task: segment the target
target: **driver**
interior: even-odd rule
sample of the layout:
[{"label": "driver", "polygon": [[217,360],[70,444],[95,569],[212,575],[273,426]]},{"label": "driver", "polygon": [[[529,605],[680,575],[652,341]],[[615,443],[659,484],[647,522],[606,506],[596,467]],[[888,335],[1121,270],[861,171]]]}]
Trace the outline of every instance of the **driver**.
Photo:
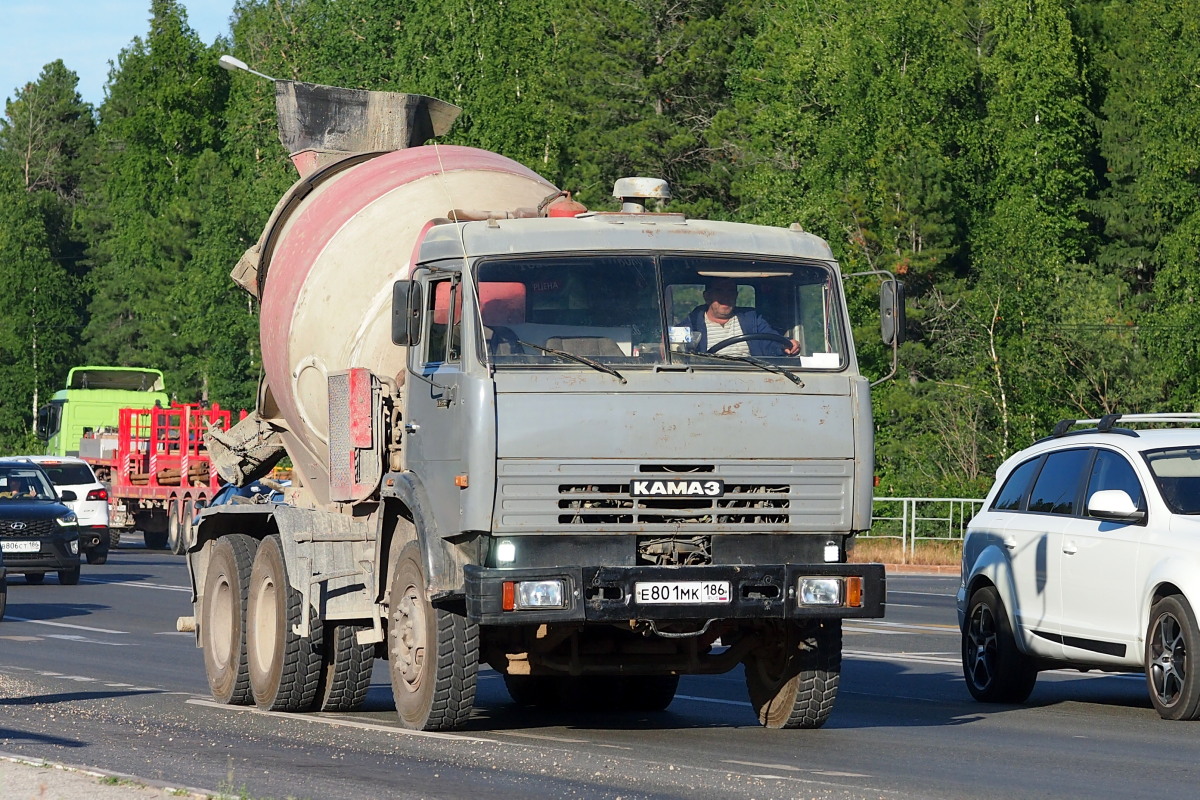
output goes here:
[{"label": "driver", "polygon": [[[708,351],[721,342],[734,337],[752,334],[764,334],[779,335],[753,308],[736,306],[737,284],[732,278],[711,278],[706,283],[703,296],[704,304],[696,307],[689,315],[683,325],[691,328],[692,342],[697,351]],[[720,352],[735,356],[777,356],[782,352],[788,355],[797,355],[800,350],[799,341],[789,338],[790,345],[785,348],[781,342],[759,339],[752,339],[723,348]]]},{"label": "driver", "polygon": [[31,497],[35,496],[36,492],[32,486],[26,487],[24,480],[18,477],[14,477],[9,480],[8,490],[0,492],[0,498],[13,499]]}]

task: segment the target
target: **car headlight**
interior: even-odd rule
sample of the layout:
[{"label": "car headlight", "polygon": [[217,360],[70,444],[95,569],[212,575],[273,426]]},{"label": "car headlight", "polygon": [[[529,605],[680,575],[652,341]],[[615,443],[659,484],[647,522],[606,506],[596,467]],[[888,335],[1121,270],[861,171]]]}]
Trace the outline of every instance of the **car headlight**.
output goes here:
[{"label": "car headlight", "polygon": [[55,519],[56,522],[59,526],[64,527],[76,526],[79,522],[75,513],[72,512]]}]

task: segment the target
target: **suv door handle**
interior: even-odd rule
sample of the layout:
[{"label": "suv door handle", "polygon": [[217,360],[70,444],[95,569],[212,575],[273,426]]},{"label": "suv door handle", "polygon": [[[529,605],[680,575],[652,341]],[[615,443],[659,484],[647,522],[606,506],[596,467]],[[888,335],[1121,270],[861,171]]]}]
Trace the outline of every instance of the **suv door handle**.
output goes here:
[{"label": "suv door handle", "polygon": [[1074,542],[1069,542],[1064,544],[1062,551],[1065,554],[1069,555],[1073,555],[1077,553],[1077,547]]},{"label": "suv door handle", "polygon": [[1017,542],[1015,537],[1010,536],[1003,539],[1003,544],[1006,549],[1013,550],[1017,548]]}]

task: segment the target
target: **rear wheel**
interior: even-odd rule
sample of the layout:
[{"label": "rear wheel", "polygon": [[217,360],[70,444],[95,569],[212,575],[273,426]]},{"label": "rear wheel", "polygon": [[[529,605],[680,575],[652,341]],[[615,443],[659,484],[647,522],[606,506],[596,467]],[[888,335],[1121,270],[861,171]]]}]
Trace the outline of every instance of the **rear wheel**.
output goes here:
[{"label": "rear wheel", "polygon": [[180,542],[180,552],[176,553],[183,556],[194,542],[193,524],[193,520],[195,513],[194,505],[192,499],[186,499],[182,505],[179,534]]},{"label": "rear wheel", "polygon": [[180,513],[180,503],[175,499],[169,501],[167,508],[167,546],[174,555],[182,555],[185,551],[185,546],[181,536]]},{"label": "rear wheel", "polygon": [[45,577],[45,573],[26,573],[25,576],[26,583],[35,585],[44,583]]},{"label": "rear wheel", "polygon": [[824,620],[819,622],[785,623],[779,635],[770,637],[767,643],[749,654],[744,662],[747,687],[751,703],[763,727],[777,729],[805,728],[812,729],[821,727],[831,714],[840,682],[841,648],[841,620]]},{"label": "rear wheel", "polygon": [[414,542],[404,547],[392,569],[389,596],[388,656],[395,703],[401,723],[409,729],[430,731],[454,729],[465,723],[470,717],[476,691],[479,651],[479,626],[467,622],[465,617],[432,607],[428,599],[419,546]]},{"label": "rear wheel", "polygon": [[358,644],[357,633],[371,629],[366,626],[338,624],[326,626],[325,631],[321,680],[317,695],[316,710],[328,712],[339,712],[354,711],[361,707],[366,698],[374,664],[374,644]]},{"label": "rear wheel", "polygon": [[251,696],[246,654],[246,604],[251,570],[258,541],[244,534],[231,534],[217,539],[212,546],[201,599],[200,642],[204,652],[205,669],[214,700],[225,704],[244,705],[249,703]]},{"label": "rear wheel", "polygon": [[106,533],[97,545],[85,551],[86,560],[88,564],[97,565],[101,565],[106,563],[108,556],[110,544]]},{"label": "rear wheel", "polygon": [[962,634],[962,659],[964,675],[969,691],[977,701],[992,703],[1023,703],[1033,690],[1037,677],[1036,662],[1018,649],[1003,603],[994,587],[986,586],[974,591],[969,602],[966,624]]},{"label": "rear wheel", "polygon": [[678,675],[654,675],[650,676],[631,676],[625,679],[624,696],[624,706],[630,710],[652,712],[663,711],[669,706],[675,697],[680,679]]},{"label": "rear wheel", "polygon": [[81,567],[77,565],[74,567],[62,570],[58,570],[57,574],[60,585],[78,585],[81,573]]},{"label": "rear wheel", "polygon": [[1151,610],[1145,657],[1147,683],[1152,703],[1161,717],[1170,720],[1193,720],[1200,716],[1200,675],[1193,668],[1192,653],[1200,654],[1200,634],[1195,617],[1186,601],[1177,596],[1168,596],[1154,604]]},{"label": "rear wheel", "polygon": [[121,530],[116,528],[110,528],[108,534],[108,538],[110,549],[116,549],[120,547],[121,541]]},{"label": "rear wheel", "polygon": [[276,533],[262,540],[254,559],[247,598],[246,635],[247,660],[252,697],[259,710],[294,711],[309,708],[315,699],[320,676],[322,627],[314,608],[310,609],[307,638],[300,636],[294,629],[302,624],[304,608],[302,595],[290,585],[280,537]]}]

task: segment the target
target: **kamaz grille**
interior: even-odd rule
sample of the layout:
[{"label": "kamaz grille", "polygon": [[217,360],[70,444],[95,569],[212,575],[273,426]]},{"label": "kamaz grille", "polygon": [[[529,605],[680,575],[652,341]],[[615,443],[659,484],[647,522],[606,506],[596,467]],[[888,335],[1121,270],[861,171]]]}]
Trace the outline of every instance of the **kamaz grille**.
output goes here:
[{"label": "kamaz grille", "polygon": [[[739,462],[677,465],[598,462],[554,462],[550,460],[500,460],[498,467],[494,531],[573,531],[695,531],[837,530],[849,527],[852,461]],[[630,490],[630,481],[647,477],[717,479],[724,485],[721,496],[634,497]]]},{"label": "kamaz grille", "polygon": [[735,524],[778,525],[786,524],[791,503],[788,484],[737,484],[725,486],[725,495],[718,498],[633,498],[629,496],[628,484],[563,484],[558,487],[559,495],[558,508],[564,511],[558,515],[558,524],[571,525],[610,524],[665,524],[690,525]]},{"label": "kamaz grille", "polygon": [[[55,520],[50,519],[42,520],[18,521],[10,520],[0,520],[0,538],[18,538],[23,539],[41,537],[53,533],[56,526]],[[14,530],[14,525],[23,526]]]}]

